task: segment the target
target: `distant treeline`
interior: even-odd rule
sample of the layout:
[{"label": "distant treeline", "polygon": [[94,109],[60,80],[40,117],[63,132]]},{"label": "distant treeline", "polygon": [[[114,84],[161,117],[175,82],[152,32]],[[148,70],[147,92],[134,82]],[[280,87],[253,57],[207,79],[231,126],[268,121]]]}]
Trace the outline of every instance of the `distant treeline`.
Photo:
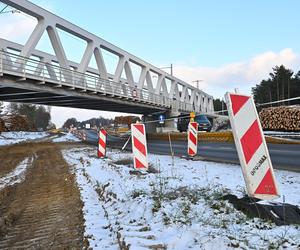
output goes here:
[{"label": "distant treeline", "polygon": [[[287,99],[300,96],[300,70],[295,74],[291,69],[287,69],[283,65],[273,68],[273,72],[269,74],[271,76],[267,79],[261,81],[261,83],[252,88],[252,93],[254,97],[255,102],[260,104],[280,100]],[[292,101],[278,104],[276,105],[291,104],[300,104],[300,100]]]},{"label": "distant treeline", "polygon": [[[282,65],[281,66],[277,66],[273,68],[273,72],[269,73],[269,78],[263,80],[258,84],[252,88],[252,94],[254,98],[255,103],[259,104],[271,102],[300,96],[300,70],[296,73]],[[214,107],[215,111],[219,111],[223,109],[227,110],[226,104],[223,100],[219,99],[214,99]],[[272,104],[272,106],[289,105],[300,104],[300,100],[296,100],[294,101],[289,101],[282,103],[276,104]]]},{"label": "distant treeline", "polygon": [[90,124],[91,127],[95,127],[93,126],[100,127],[105,127],[110,125],[114,123],[114,121],[113,119],[109,119],[101,117],[97,118],[93,118],[83,121],[77,121],[77,119],[75,118],[70,118],[66,120],[63,126],[63,128],[65,128],[69,129],[71,126],[76,127],[81,127],[81,128],[85,127],[85,124]]}]

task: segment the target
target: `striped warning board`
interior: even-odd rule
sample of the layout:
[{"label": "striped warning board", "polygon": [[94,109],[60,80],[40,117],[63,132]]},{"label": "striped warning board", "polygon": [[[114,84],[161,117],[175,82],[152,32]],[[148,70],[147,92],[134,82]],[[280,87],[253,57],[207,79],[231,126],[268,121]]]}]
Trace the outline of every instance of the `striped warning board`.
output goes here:
[{"label": "striped warning board", "polygon": [[272,165],[268,150],[254,102],[252,97],[236,94],[227,93],[225,96],[226,98],[229,116],[237,150],[247,188],[248,195],[254,197],[262,199],[273,199],[279,197],[278,187],[277,187]]},{"label": "striped warning board", "polygon": [[98,157],[100,158],[104,158],[106,154],[106,141],[107,133],[105,129],[100,129],[99,133],[98,142]]},{"label": "striped warning board", "polygon": [[131,135],[132,142],[132,146],[134,161],[134,168],[140,170],[147,170],[148,168],[147,153],[147,146],[146,139],[145,128],[144,124],[131,124],[131,129],[132,137]]},{"label": "striped warning board", "polygon": [[197,137],[198,127],[198,123],[196,122],[190,122],[188,126],[188,155],[191,156],[195,156],[197,153],[198,140]]}]

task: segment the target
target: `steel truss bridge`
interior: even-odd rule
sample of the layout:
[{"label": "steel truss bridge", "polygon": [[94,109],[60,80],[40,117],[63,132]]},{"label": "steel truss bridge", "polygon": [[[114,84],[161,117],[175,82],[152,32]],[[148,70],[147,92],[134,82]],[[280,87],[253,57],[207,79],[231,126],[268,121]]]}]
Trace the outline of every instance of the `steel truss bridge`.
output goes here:
[{"label": "steel truss bridge", "polygon": [[[0,38],[0,100],[6,101],[49,105],[55,106],[134,113],[147,115],[153,113],[171,111],[184,113],[192,111],[209,114],[213,114],[213,97],[152,65],[75,25],[26,0],[0,0],[4,3],[37,19],[37,25],[24,45],[19,44]],[[69,61],[59,35],[58,28],[86,42],[85,52],[79,62]],[[35,49],[45,32],[48,34],[55,56]],[[104,50],[113,54],[119,59],[114,74],[109,73],[102,52]],[[132,65],[140,68],[140,74],[137,81],[134,80]],[[88,67],[93,56],[98,68]],[[152,79],[152,74],[157,75],[157,82],[155,88]],[[167,82],[172,83],[168,91]]]}]

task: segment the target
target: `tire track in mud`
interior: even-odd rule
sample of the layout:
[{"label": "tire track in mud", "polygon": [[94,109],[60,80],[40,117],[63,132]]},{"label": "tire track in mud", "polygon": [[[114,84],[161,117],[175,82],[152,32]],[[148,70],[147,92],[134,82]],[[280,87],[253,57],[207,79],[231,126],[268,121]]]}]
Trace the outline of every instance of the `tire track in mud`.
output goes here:
[{"label": "tire track in mud", "polygon": [[19,145],[15,145],[11,146],[12,145],[8,146],[4,146],[0,148],[0,177],[4,176],[13,170],[28,154],[28,149],[24,150],[24,146]]},{"label": "tire track in mud", "polygon": [[24,182],[5,188],[0,191],[0,249],[83,249],[87,246],[84,240],[84,227],[82,211],[82,205],[78,188],[77,188],[74,175],[70,173],[70,168],[64,160],[61,154],[59,146],[52,143],[36,143],[29,147],[25,145],[23,150],[29,154],[35,153],[36,157],[31,166],[28,168]]}]

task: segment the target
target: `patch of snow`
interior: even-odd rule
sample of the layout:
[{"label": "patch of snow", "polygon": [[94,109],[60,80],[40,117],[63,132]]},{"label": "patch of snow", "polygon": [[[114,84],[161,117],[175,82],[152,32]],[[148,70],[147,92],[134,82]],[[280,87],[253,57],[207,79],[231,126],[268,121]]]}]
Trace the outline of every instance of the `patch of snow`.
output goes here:
[{"label": "patch of snow", "polygon": [[[96,149],[88,147],[83,149],[64,150],[63,154],[66,160],[74,166],[84,205],[84,214],[86,221],[86,234],[92,235],[90,242],[91,246],[99,245],[103,248],[112,248],[117,247],[111,243],[123,241],[133,249],[165,249],[217,249],[250,248],[257,249],[270,247],[296,249],[300,246],[300,230],[295,226],[277,226],[273,223],[263,221],[259,219],[250,219],[240,212],[234,209],[230,203],[219,198],[228,193],[234,194],[240,197],[244,195],[244,182],[240,166],[236,165],[197,161],[191,161],[175,157],[173,166],[171,156],[154,155],[150,154],[148,158],[151,165],[161,173],[149,173],[137,175],[132,168],[132,159],[131,154],[118,151],[108,152],[108,159],[96,159]],[[286,202],[296,205],[300,205],[300,174],[286,171],[275,171],[281,194],[285,195]],[[98,225],[105,225],[109,222],[109,227],[102,228]],[[274,201],[282,202],[280,198]],[[99,238],[103,239],[102,245]]]},{"label": "patch of snow", "polygon": [[71,133],[68,133],[64,135],[59,137],[52,140],[54,142],[77,142],[81,141],[80,139],[75,136]]},{"label": "patch of snow", "polygon": [[27,132],[19,131],[17,132],[2,132],[0,135],[0,146],[8,145],[12,144],[16,144],[21,142],[39,139],[43,138],[49,135],[47,132]]},{"label": "patch of snow", "polygon": [[83,209],[83,213],[85,221],[85,236],[89,242],[89,246],[93,249],[119,249],[116,245],[111,235],[112,233],[105,229],[110,223],[105,217],[105,212],[99,200],[98,194],[96,192],[90,180],[86,178],[85,168],[82,164],[78,164],[78,160],[74,156],[73,154],[64,154],[65,159],[71,164],[74,165],[76,175],[76,179],[78,186],[80,190],[81,199],[84,204]]},{"label": "patch of snow", "polygon": [[273,131],[264,131],[264,134],[268,136],[279,137],[279,138],[292,139],[299,140],[300,138],[300,132],[289,132]]},{"label": "patch of snow", "polygon": [[264,131],[264,134],[267,135],[273,134],[276,135],[289,135],[293,136],[298,135],[300,136],[300,132],[292,132],[276,131]]},{"label": "patch of snow", "polygon": [[9,173],[5,176],[0,178],[0,190],[8,186],[11,186],[21,182],[24,181],[25,177],[26,171],[28,167],[31,163],[32,162],[32,158],[25,158],[13,171]]}]

